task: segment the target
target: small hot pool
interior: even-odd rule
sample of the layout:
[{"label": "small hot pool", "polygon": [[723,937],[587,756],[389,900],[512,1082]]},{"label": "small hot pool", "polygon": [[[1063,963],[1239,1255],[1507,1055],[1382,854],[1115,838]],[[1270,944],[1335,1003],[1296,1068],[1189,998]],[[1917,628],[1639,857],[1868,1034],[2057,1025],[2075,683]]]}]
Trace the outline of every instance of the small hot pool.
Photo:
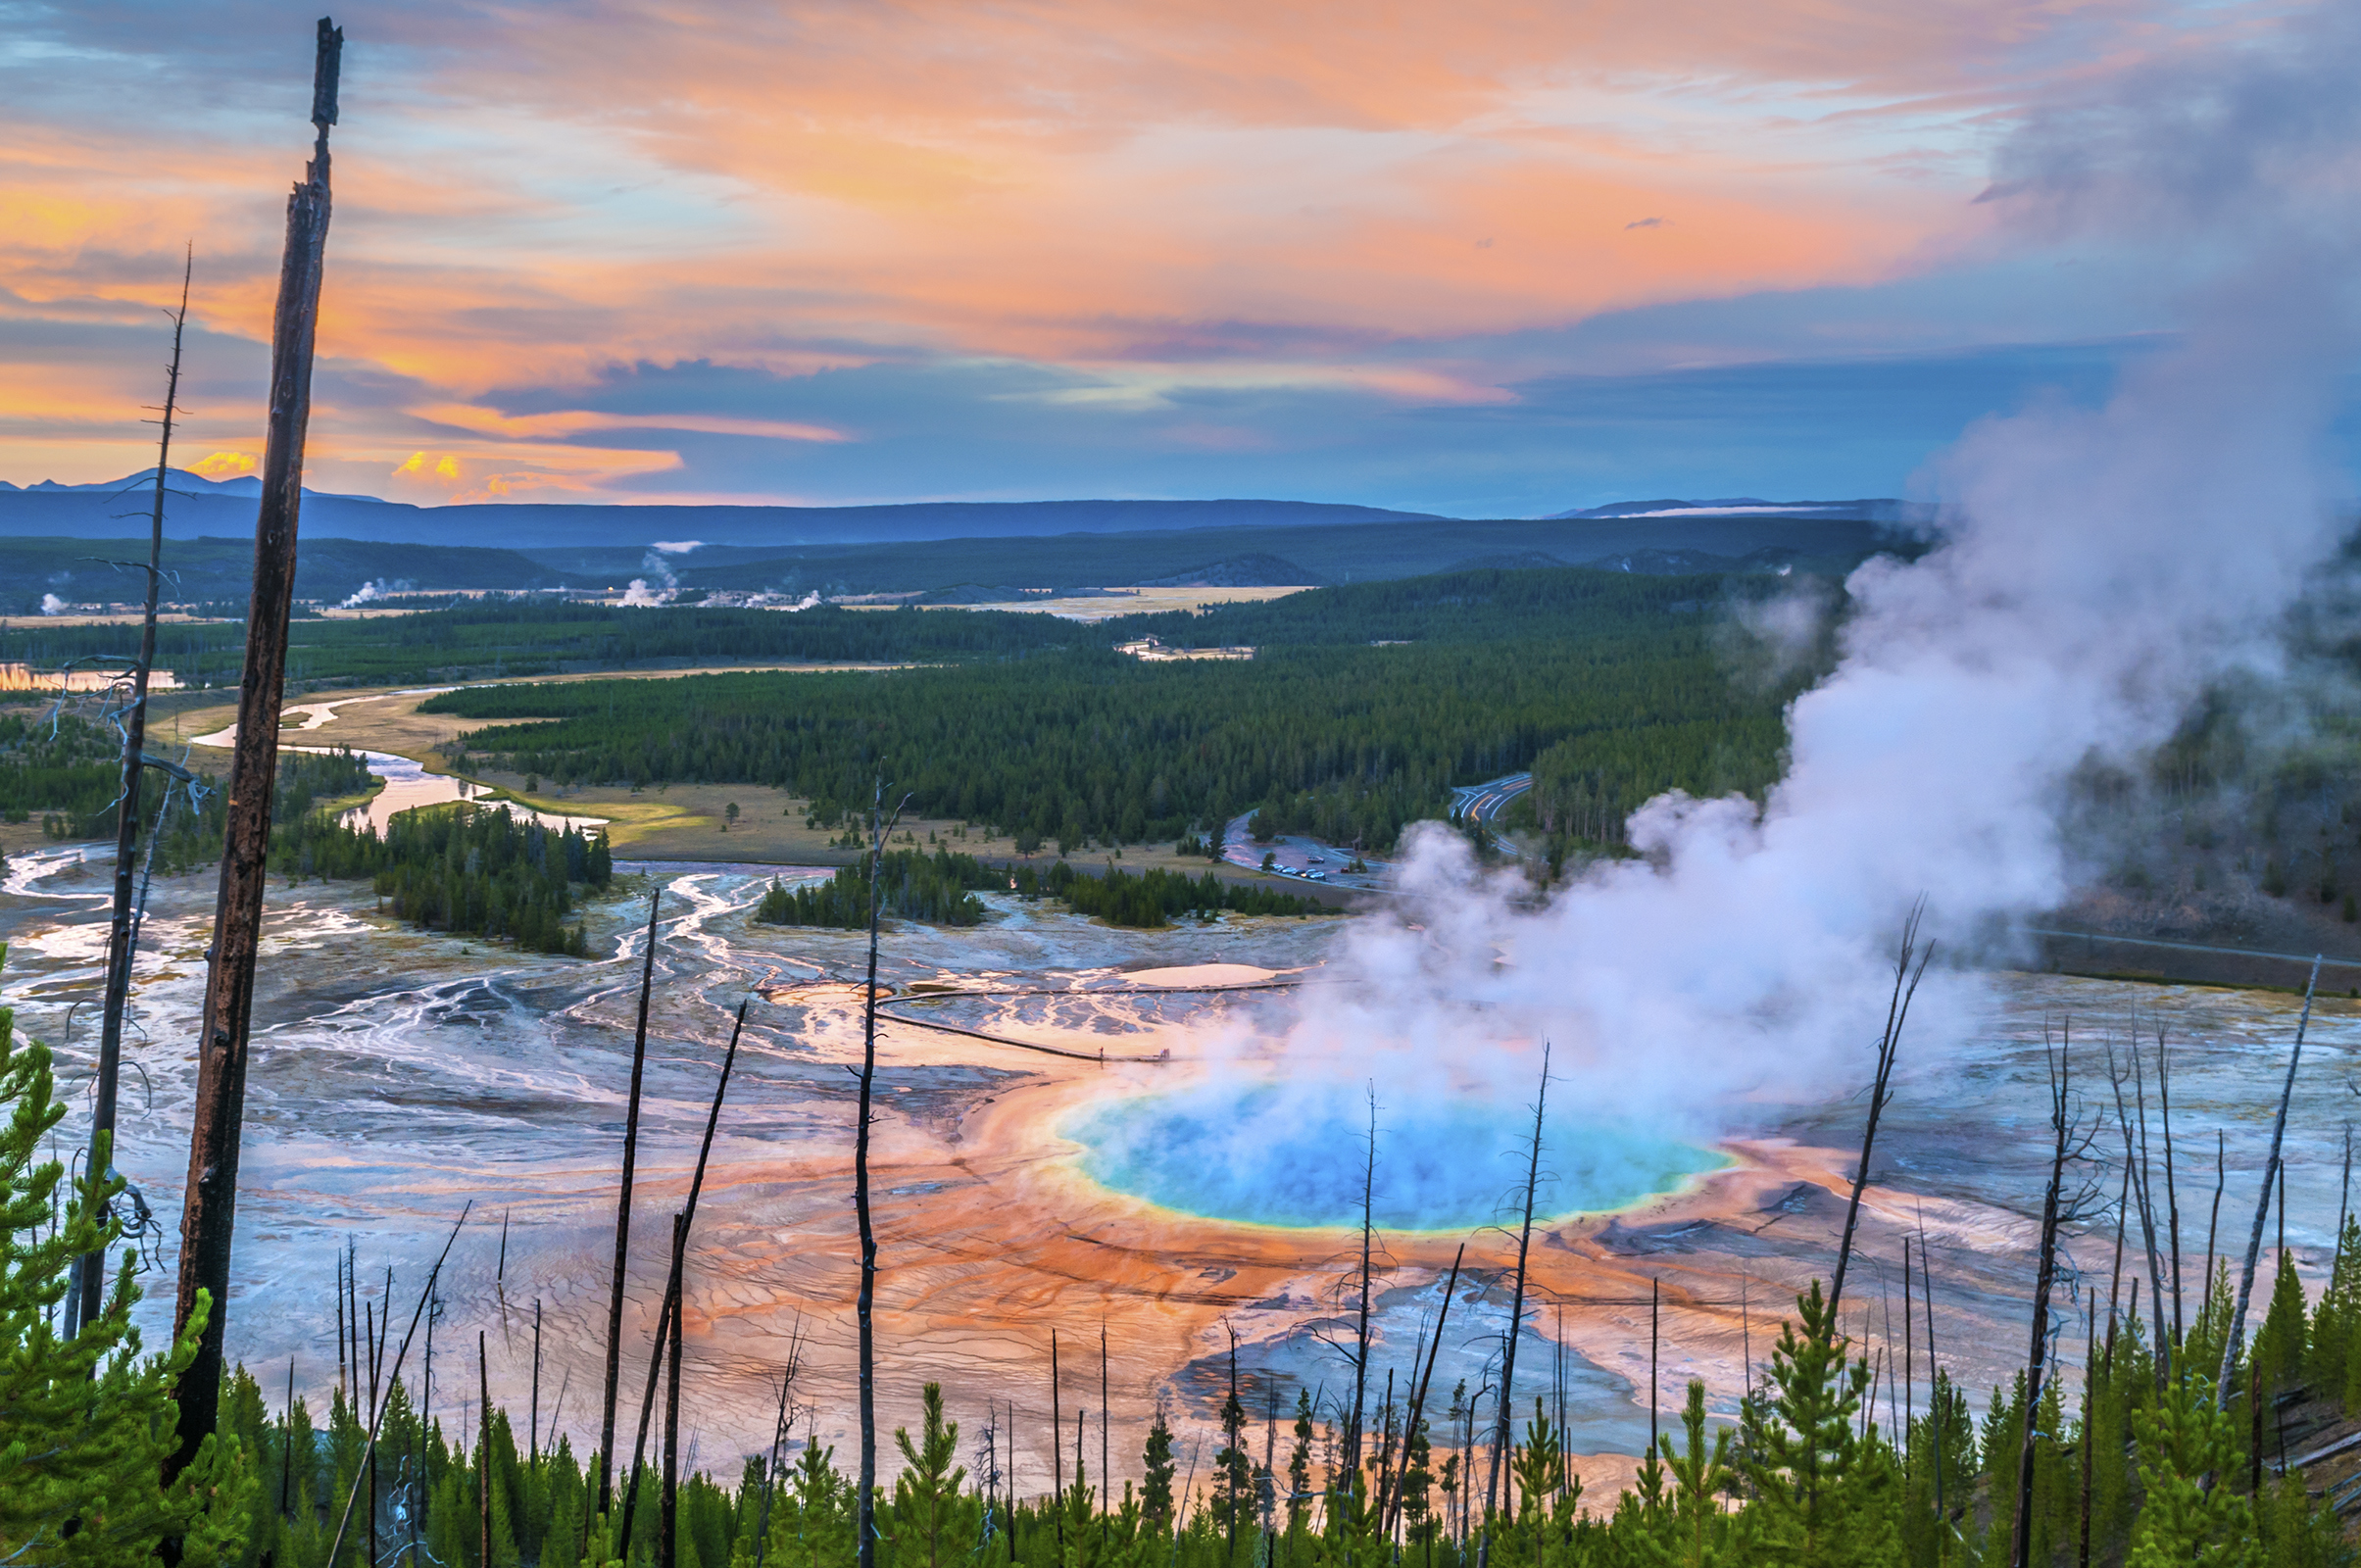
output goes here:
[{"label": "small hot pool", "polygon": [[[1358,1227],[1367,1153],[1367,1102],[1352,1085],[1214,1085],[1088,1105],[1065,1119],[1058,1132],[1084,1147],[1079,1168],[1102,1185],[1171,1209],[1212,1218],[1291,1228]],[[1470,1095],[1380,1104],[1372,1208],[1375,1226],[1390,1231],[1450,1231],[1514,1220],[1521,1207],[1531,1109]],[[1535,1217],[1554,1218],[1623,1208],[1729,1162],[1721,1154],[1613,1119],[1552,1109],[1545,1128]]]}]

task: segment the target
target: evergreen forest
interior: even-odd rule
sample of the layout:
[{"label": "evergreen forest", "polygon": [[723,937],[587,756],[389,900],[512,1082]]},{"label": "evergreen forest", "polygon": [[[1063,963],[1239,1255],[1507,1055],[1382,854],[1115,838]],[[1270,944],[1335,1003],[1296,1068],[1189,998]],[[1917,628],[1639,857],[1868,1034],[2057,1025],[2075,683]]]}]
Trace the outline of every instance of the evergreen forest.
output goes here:
[{"label": "evergreen forest", "polygon": [[[1781,771],[1784,703],[1792,688],[1734,680],[1713,579],[1640,577],[1599,571],[1486,571],[1325,590],[1186,616],[1102,623],[1091,646],[876,674],[695,676],[658,688],[630,681],[469,688],[430,698],[424,710],[492,721],[464,742],[506,769],[572,783],[741,782],[773,786],[809,803],[817,821],[833,826],[890,777],[919,814],[983,824],[1015,837],[1020,851],[1178,840],[1256,809],[1269,827],[1370,850],[1390,848],[1407,823],[1446,812],[1451,787],[1533,766],[1554,747],[1571,790],[1631,808],[1662,790],[1761,792]],[[1262,650],[1253,662],[1145,663],[1111,653],[1108,642],[1160,627],[1168,642],[1247,642]],[[1620,818],[1594,812],[1580,823],[1608,843],[1620,842]]]},{"label": "evergreen forest", "polygon": [[[896,850],[880,857],[878,904],[882,915],[958,927],[979,924],[987,912],[974,890],[1008,891],[1027,900],[1048,897],[1117,927],[1159,928],[1181,913],[1209,918],[1223,910],[1259,915],[1306,916],[1334,912],[1311,901],[1258,887],[1226,883],[1209,871],[1194,879],[1159,867],[1135,875],[1109,863],[1102,874],[1082,873],[1060,859],[1045,871],[1028,865],[1008,871],[949,851]],[[844,867],[823,883],[789,888],[774,878],[751,918],[762,923],[862,929],[870,916],[869,874],[866,865]]]}]

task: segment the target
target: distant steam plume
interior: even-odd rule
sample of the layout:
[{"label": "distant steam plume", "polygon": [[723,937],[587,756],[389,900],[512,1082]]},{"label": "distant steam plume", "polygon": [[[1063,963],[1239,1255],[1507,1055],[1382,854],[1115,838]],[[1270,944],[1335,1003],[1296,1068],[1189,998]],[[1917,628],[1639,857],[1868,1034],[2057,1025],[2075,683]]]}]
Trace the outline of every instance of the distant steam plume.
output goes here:
[{"label": "distant steam plume", "polygon": [[654,546],[643,557],[642,569],[648,575],[631,579],[621,604],[626,607],[655,607],[669,604],[678,592],[678,580],[665,557],[681,547],[661,543]]}]

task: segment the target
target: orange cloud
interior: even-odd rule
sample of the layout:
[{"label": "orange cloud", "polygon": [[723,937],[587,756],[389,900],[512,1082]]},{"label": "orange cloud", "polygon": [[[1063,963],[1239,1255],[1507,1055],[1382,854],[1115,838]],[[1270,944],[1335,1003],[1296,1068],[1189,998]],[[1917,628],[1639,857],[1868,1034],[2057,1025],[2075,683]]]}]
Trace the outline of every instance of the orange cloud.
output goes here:
[{"label": "orange cloud", "polygon": [[210,479],[222,479],[241,476],[255,472],[259,460],[253,455],[231,451],[216,451],[197,463],[186,466],[189,471]]},{"label": "orange cloud", "polygon": [[[731,413],[503,415],[501,389],[582,386],[619,366],[703,361],[795,376],[898,357],[1001,357],[1076,368],[1089,396],[1155,398],[1186,385],[1349,386],[1406,401],[1478,402],[1504,396],[1480,364],[1405,369],[1378,351],[1400,342],[1559,326],[1634,305],[1893,278],[1973,240],[1985,216],[1970,207],[1990,132],[2061,81],[2259,24],[2253,18],[2186,19],[2161,0],[1465,0],[1449,8],[1398,0],[1046,0],[747,7],[718,0],[589,0],[560,27],[529,11],[449,11],[434,0],[378,18],[386,45],[354,31],[355,79],[340,128],[320,352],[365,381],[405,386],[381,407],[315,420],[314,462],[373,466],[421,490],[597,486],[677,467],[678,456],[573,444],[594,431],[673,430],[830,445],[858,439],[833,423],[747,418]],[[69,96],[0,106],[0,317],[80,330],[140,325],[176,293],[182,240],[197,249],[196,316],[210,330],[267,344],[285,192],[309,145],[300,119],[268,125],[154,91],[118,36],[125,75],[93,62]],[[156,400],[152,368],[77,368],[67,353],[0,374],[0,469],[72,448]],[[260,408],[203,409],[191,423],[198,441],[252,445]],[[421,420],[469,436],[441,462],[413,468]]]},{"label": "orange cloud", "polygon": [[442,404],[411,410],[418,418],[488,434],[526,439],[568,436],[590,430],[641,429],[737,435],[809,442],[836,443],[852,439],[838,430],[814,424],[709,415],[624,415],[583,410],[525,416],[507,416],[493,410],[462,404]]}]

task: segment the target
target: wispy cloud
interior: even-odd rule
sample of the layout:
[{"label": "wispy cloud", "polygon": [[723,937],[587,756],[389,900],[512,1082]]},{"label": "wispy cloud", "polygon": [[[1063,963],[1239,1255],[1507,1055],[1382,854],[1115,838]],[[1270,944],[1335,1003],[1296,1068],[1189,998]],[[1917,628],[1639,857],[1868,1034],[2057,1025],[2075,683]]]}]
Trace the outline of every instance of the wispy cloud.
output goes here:
[{"label": "wispy cloud", "polygon": [[[523,486],[642,497],[653,482],[705,493],[794,494],[840,457],[884,463],[857,371],[929,363],[1037,366],[1036,419],[1097,402],[1147,416],[1231,393],[1365,398],[1368,410],[1507,408],[1530,364],[1470,362],[1459,344],[1558,331],[1607,314],[1830,288],[1877,288],[1993,254],[1995,222],[1974,203],[1994,134],[2106,75],[2270,22],[2167,0],[1772,0],[1549,10],[1505,0],[1440,8],[1321,0],[1276,9],[1229,0],[1046,0],[1032,7],[730,5],[720,0],[586,0],[564,14],[425,0],[352,24],[327,288],[314,466],[354,489],[426,452],[415,499]],[[152,324],[193,241],[203,348],[228,366],[192,427],[210,448],[253,450],[284,192],[307,148],[308,19],[260,0],[189,10],[55,7],[13,13],[0,91],[0,473],[87,479],[126,466],[155,375]],[[621,406],[615,377],[687,365],[746,372],[730,398],[672,407]],[[729,443],[765,443],[765,479]]]}]

